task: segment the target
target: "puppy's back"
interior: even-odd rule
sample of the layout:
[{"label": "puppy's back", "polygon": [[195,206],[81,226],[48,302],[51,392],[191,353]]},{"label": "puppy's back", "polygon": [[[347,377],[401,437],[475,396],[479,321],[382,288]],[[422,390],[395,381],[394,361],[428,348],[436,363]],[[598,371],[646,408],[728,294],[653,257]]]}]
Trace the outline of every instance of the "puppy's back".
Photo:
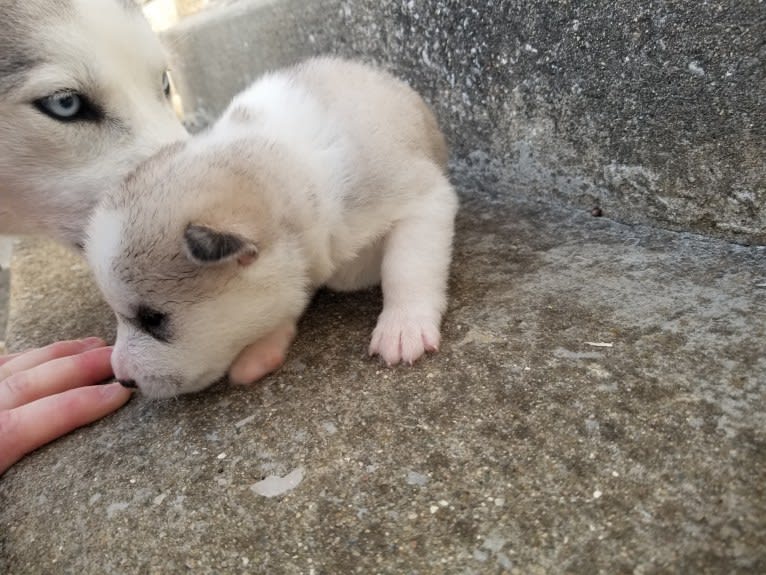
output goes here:
[{"label": "puppy's back", "polygon": [[448,147],[434,115],[420,96],[404,82],[381,70],[360,63],[329,57],[323,57],[310,60],[293,68],[290,73],[296,81],[306,86],[315,97],[325,106],[332,109],[336,116],[342,118],[346,129],[373,155],[380,160],[388,156],[398,157],[403,153],[409,156],[424,156],[442,168],[446,168],[448,157]]}]

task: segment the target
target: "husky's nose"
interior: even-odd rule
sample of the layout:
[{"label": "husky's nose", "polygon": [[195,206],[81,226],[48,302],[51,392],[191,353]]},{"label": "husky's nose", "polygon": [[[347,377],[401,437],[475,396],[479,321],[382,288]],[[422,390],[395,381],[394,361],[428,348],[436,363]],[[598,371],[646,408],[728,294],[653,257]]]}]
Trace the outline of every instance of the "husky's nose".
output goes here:
[{"label": "husky's nose", "polygon": [[118,380],[118,383],[124,387],[134,389],[138,387],[135,381],[133,380],[127,379],[129,380]]}]

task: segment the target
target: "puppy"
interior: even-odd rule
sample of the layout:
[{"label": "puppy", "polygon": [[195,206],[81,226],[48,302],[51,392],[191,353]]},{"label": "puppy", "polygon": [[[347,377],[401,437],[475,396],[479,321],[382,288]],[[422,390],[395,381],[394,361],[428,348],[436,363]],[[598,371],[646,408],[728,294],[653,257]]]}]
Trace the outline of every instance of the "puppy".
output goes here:
[{"label": "puppy", "polygon": [[166,54],[135,3],[130,0],[3,0],[0,4],[0,234],[44,234],[71,245],[81,244],[88,215],[105,189],[116,185],[141,161],[165,145],[187,136],[168,101],[170,87]]},{"label": "puppy", "polygon": [[385,73],[357,63],[323,57],[265,77],[237,96],[211,130],[189,141],[169,146],[140,166],[98,206],[89,226],[86,252],[100,288],[118,317],[118,334],[112,361],[117,378],[151,397],[164,397],[200,390],[226,374],[238,384],[252,381],[281,365],[298,320],[314,290],[323,285],[336,290],[356,290],[382,283],[384,304],[368,350],[392,365],[402,361],[411,363],[439,346],[441,318],[446,306],[446,290],[457,198],[446,176],[447,147],[432,113],[412,89]]}]

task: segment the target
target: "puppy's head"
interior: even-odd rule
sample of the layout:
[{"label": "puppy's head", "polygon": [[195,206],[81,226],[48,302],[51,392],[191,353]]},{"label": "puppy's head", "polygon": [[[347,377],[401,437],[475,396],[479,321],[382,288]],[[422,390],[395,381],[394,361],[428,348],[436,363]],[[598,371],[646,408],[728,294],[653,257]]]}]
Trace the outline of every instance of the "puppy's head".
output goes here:
[{"label": "puppy's head", "polygon": [[168,143],[187,137],[169,102],[170,88],[166,55],[133,0],[9,0],[0,3],[0,231],[12,233],[44,233],[71,244],[80,244],[89,213],[105,189],[118,183],[138,163]]},{"label": "puppy's head", "polygon": [[268,166],[258,173],[257,162],[230,163],[226,157],[194,152],[191,145],[177,144],[138,167],[121,188],[109,194],[95,211],[88,230],[86,252],[99,286],[118,319],[118,332],[112,363],[117,379],[133,381],[149,397],[166,397],[200,390],[224,376],[239,351],[285,322],[296,320],[308,301],[305,257],[298,237],[281,224],[278,204],[281,183],[268,177]]}]

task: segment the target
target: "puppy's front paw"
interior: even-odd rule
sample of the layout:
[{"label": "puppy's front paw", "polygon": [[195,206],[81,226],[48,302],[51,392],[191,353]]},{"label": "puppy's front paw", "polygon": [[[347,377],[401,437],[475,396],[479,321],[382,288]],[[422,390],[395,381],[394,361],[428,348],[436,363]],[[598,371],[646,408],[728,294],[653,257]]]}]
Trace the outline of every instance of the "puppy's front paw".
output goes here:
[{"label": "puppy's front paw", "polygon": [[403,362],[412,364],[426,352],[438,351],[440,340],[439,321],[424,315],[414,315],[398,310],[384,310],[378,320],[369,348],[369,355],[378,355],[390,366]]},{"label": "puppy's front paw", "polygon": [[295,335],[296,330],[294,324],[286,324],[242,350],[233,363],[229,371],[229,379],[231,383],[242,385],[252,383],[277,370],[284,363],[288,349]]}]

